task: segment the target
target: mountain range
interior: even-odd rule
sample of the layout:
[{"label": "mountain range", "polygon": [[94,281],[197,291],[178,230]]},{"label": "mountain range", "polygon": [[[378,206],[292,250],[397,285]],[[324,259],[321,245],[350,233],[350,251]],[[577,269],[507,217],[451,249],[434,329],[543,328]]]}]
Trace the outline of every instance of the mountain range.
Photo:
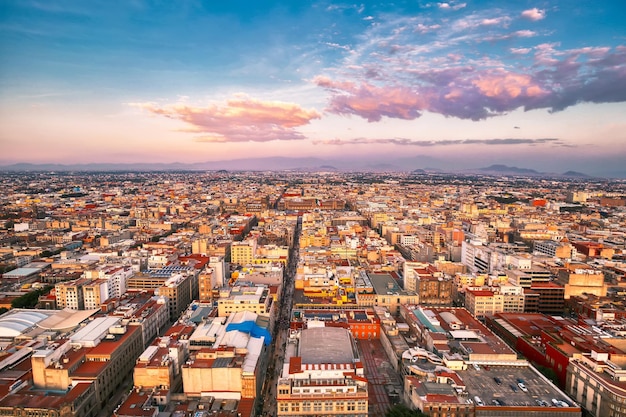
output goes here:
[{"label": "mountain range", "polygon": [[571,178],[593,178],[587,174],[571,170],[561,174],[541,172],[533,169],[497,164],[486,167],[461,170],[444,169],[445,164],[435,158],[420,156],[389,159],[375,161],[343,159],[325,159],[313,157],[300,158],[288,157],[246,158],[239,159],[190,163],[107,163],[77,164],[40,164],[22,163],[0,166],[0,171],[9,172],[36,171],[53,171],[66,172],[70,171],[87,172],[105,172],[128,171],[144,172],[157,171],[215,171],[219,170],[236,171],[273,171],[288,170],[292,171],[343,172],[357,171],[366,172],[393,172],[436,173],[476,174],[502,176],[516,175],[521,176],[559,176]]}]

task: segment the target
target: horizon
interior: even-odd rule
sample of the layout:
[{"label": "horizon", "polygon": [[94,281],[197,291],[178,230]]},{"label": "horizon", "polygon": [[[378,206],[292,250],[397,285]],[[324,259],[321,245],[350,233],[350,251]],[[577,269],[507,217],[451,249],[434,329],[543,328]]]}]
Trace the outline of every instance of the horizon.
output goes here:
[{"label": "horizon", "polygon": [[550,173],[578,172],[599,177],[626,177],[626,8],[617,0],[593,4],[581,1],[522,1],[512,5],[494,1],[398,2],[391,6],[383,2],[338,3],[325,1],[299,3],[238,1],[216,4],[191,1],[157,4],[147,1],[111,3],[60,1],[47,2],[10,0],[0,5],[0,53],[5,58],[0,66],[0,168],[16,164],[192,164],[260,158],[318,158],[323,161],[343,161],[354,165],[423,162],[412,169],[433,168],[455,170],[476,169],[498,164]]}]

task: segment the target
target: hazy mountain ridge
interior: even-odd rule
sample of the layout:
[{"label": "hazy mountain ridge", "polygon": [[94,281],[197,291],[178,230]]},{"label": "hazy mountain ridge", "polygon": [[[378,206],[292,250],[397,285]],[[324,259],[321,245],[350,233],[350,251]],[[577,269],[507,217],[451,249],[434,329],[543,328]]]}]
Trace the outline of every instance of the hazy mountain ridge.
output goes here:
[{"label": "hazy mountain ridge", "polygon": [[[301,158],[281,157],[245,158],[229,160],[200,162],[196,163],[121,163],[45,164],[22,163],[0,166],[0,171],[9,172],[29,171],[92,172],[142,171],[146,172],[155,171],[216,171],[220,170],[233,171],[278,171],[285,170],[308,171],[329,171],[344,172],[353,171],[376,172],[451,173],[461,174],[498,175],[545,176],[575,178],[594,178],[587,174],[571,170],[562,174],[541,172],[534,169],[498,164],[493,164],[487,167],[460,170],[456,169],[445,169],[447,164],[443,161],[430,157],[415,156],[415,157],[390,158],[376,161],[366,160],[361,160],[357,158],[350,159],[305,157]],[[626,173],[620,173],[617,177],[626,177]]]}]

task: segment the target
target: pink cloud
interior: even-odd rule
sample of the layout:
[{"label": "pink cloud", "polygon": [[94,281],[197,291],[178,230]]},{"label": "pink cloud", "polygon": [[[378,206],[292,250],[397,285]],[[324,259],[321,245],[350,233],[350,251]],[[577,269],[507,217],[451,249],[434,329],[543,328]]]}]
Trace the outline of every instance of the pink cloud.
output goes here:
[{"label": "pink cloud", "polygon": [[478,77],[473,83],[485,97],[515,98],[524,95],[530,97],[539,96],[545,93],[542,88],[533,82],[530,76],[522,74],[516,74],[503,71],[490,71]]},{"label": "pink cloud", "polygon": [[613,49],[602,47],[586,48],[558,51],[555,44],[542,44],[535,47],[534,65],[514,71],[496,62],[483,63],[479,60],[465,63],[453,60],[427,65],[397,65],[391,71],[380,68],[379,77],[373,79],[362,76],[355,81],[333,80],[327,77],[318,77],[315,82],[330,92],[330,100],[327,110],[332,113],[346,115],[357,115],[371,122],[379,121],[384,117],[410,120],[418,118],[426,111],[463,119],[479,120],[504,114],[519,108],[527,110],[544,108],[554,112],[584,102],[597,103],[626,102],[626,47],[617,47]]},{"label": "pink cloud", "polygon": [[131,104],[155,114],[173,119],[181,120],[190,125],[189,131],[203,134],[195,140],[203,142],[263,142],[275,140],[301,140],[307,138],[295,129],[311,122],[311,120],[320,118],[320,114],[314,110],[305,110],[296,104],[270,101],[261,101],[245,97],[239,97],[228,101],[223,105],[212,105],[205,107],[195,107],[184,104],[179,104],[168,106],[160,106],[153,103],[137,103]]},{"label": "pink cloud", "polygon": [[546,15],[545,10],[541,10],[537,8],[534,8],[523,11],[521,14],[522,17],[533,21],[536,21],[544,19]]},{"label": "pink cloud", "polygon": [[324,77],[318,77],[314,81],[320,86],[335,92],[335,96],[327,110],[332,113],[345,115],[350,114],[357,114],[371,122],[378,121],[384,116],[411,120],[420,116],[419,112],[423,105],[423,98],[417,95],[409,89],[401,87],[390,87],[380,88],[365,82],[358,86],[352,83],[335,83]]}]

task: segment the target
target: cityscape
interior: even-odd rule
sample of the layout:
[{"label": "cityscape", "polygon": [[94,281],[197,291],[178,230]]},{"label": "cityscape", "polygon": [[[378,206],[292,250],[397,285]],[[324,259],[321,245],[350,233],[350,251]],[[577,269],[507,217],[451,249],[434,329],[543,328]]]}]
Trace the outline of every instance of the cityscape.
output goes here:
[{"label": "cityscape", "polygon": [[626,181],[553,177],[437,174],[418,172],[401,174],[276,171],[128,172],[40,172],[0,174],[1,281],[0,350],[0,415],[65,416],[391,416],[400,410],[426,416],[622,416],[626,399]]},{"label": "cityscape", "polygon": [[5,0],[0,3],[0,416],[38,417],[626,417],[626,19],[623,1],[554,0],[505,2],[490,0],[307,1]]}]

